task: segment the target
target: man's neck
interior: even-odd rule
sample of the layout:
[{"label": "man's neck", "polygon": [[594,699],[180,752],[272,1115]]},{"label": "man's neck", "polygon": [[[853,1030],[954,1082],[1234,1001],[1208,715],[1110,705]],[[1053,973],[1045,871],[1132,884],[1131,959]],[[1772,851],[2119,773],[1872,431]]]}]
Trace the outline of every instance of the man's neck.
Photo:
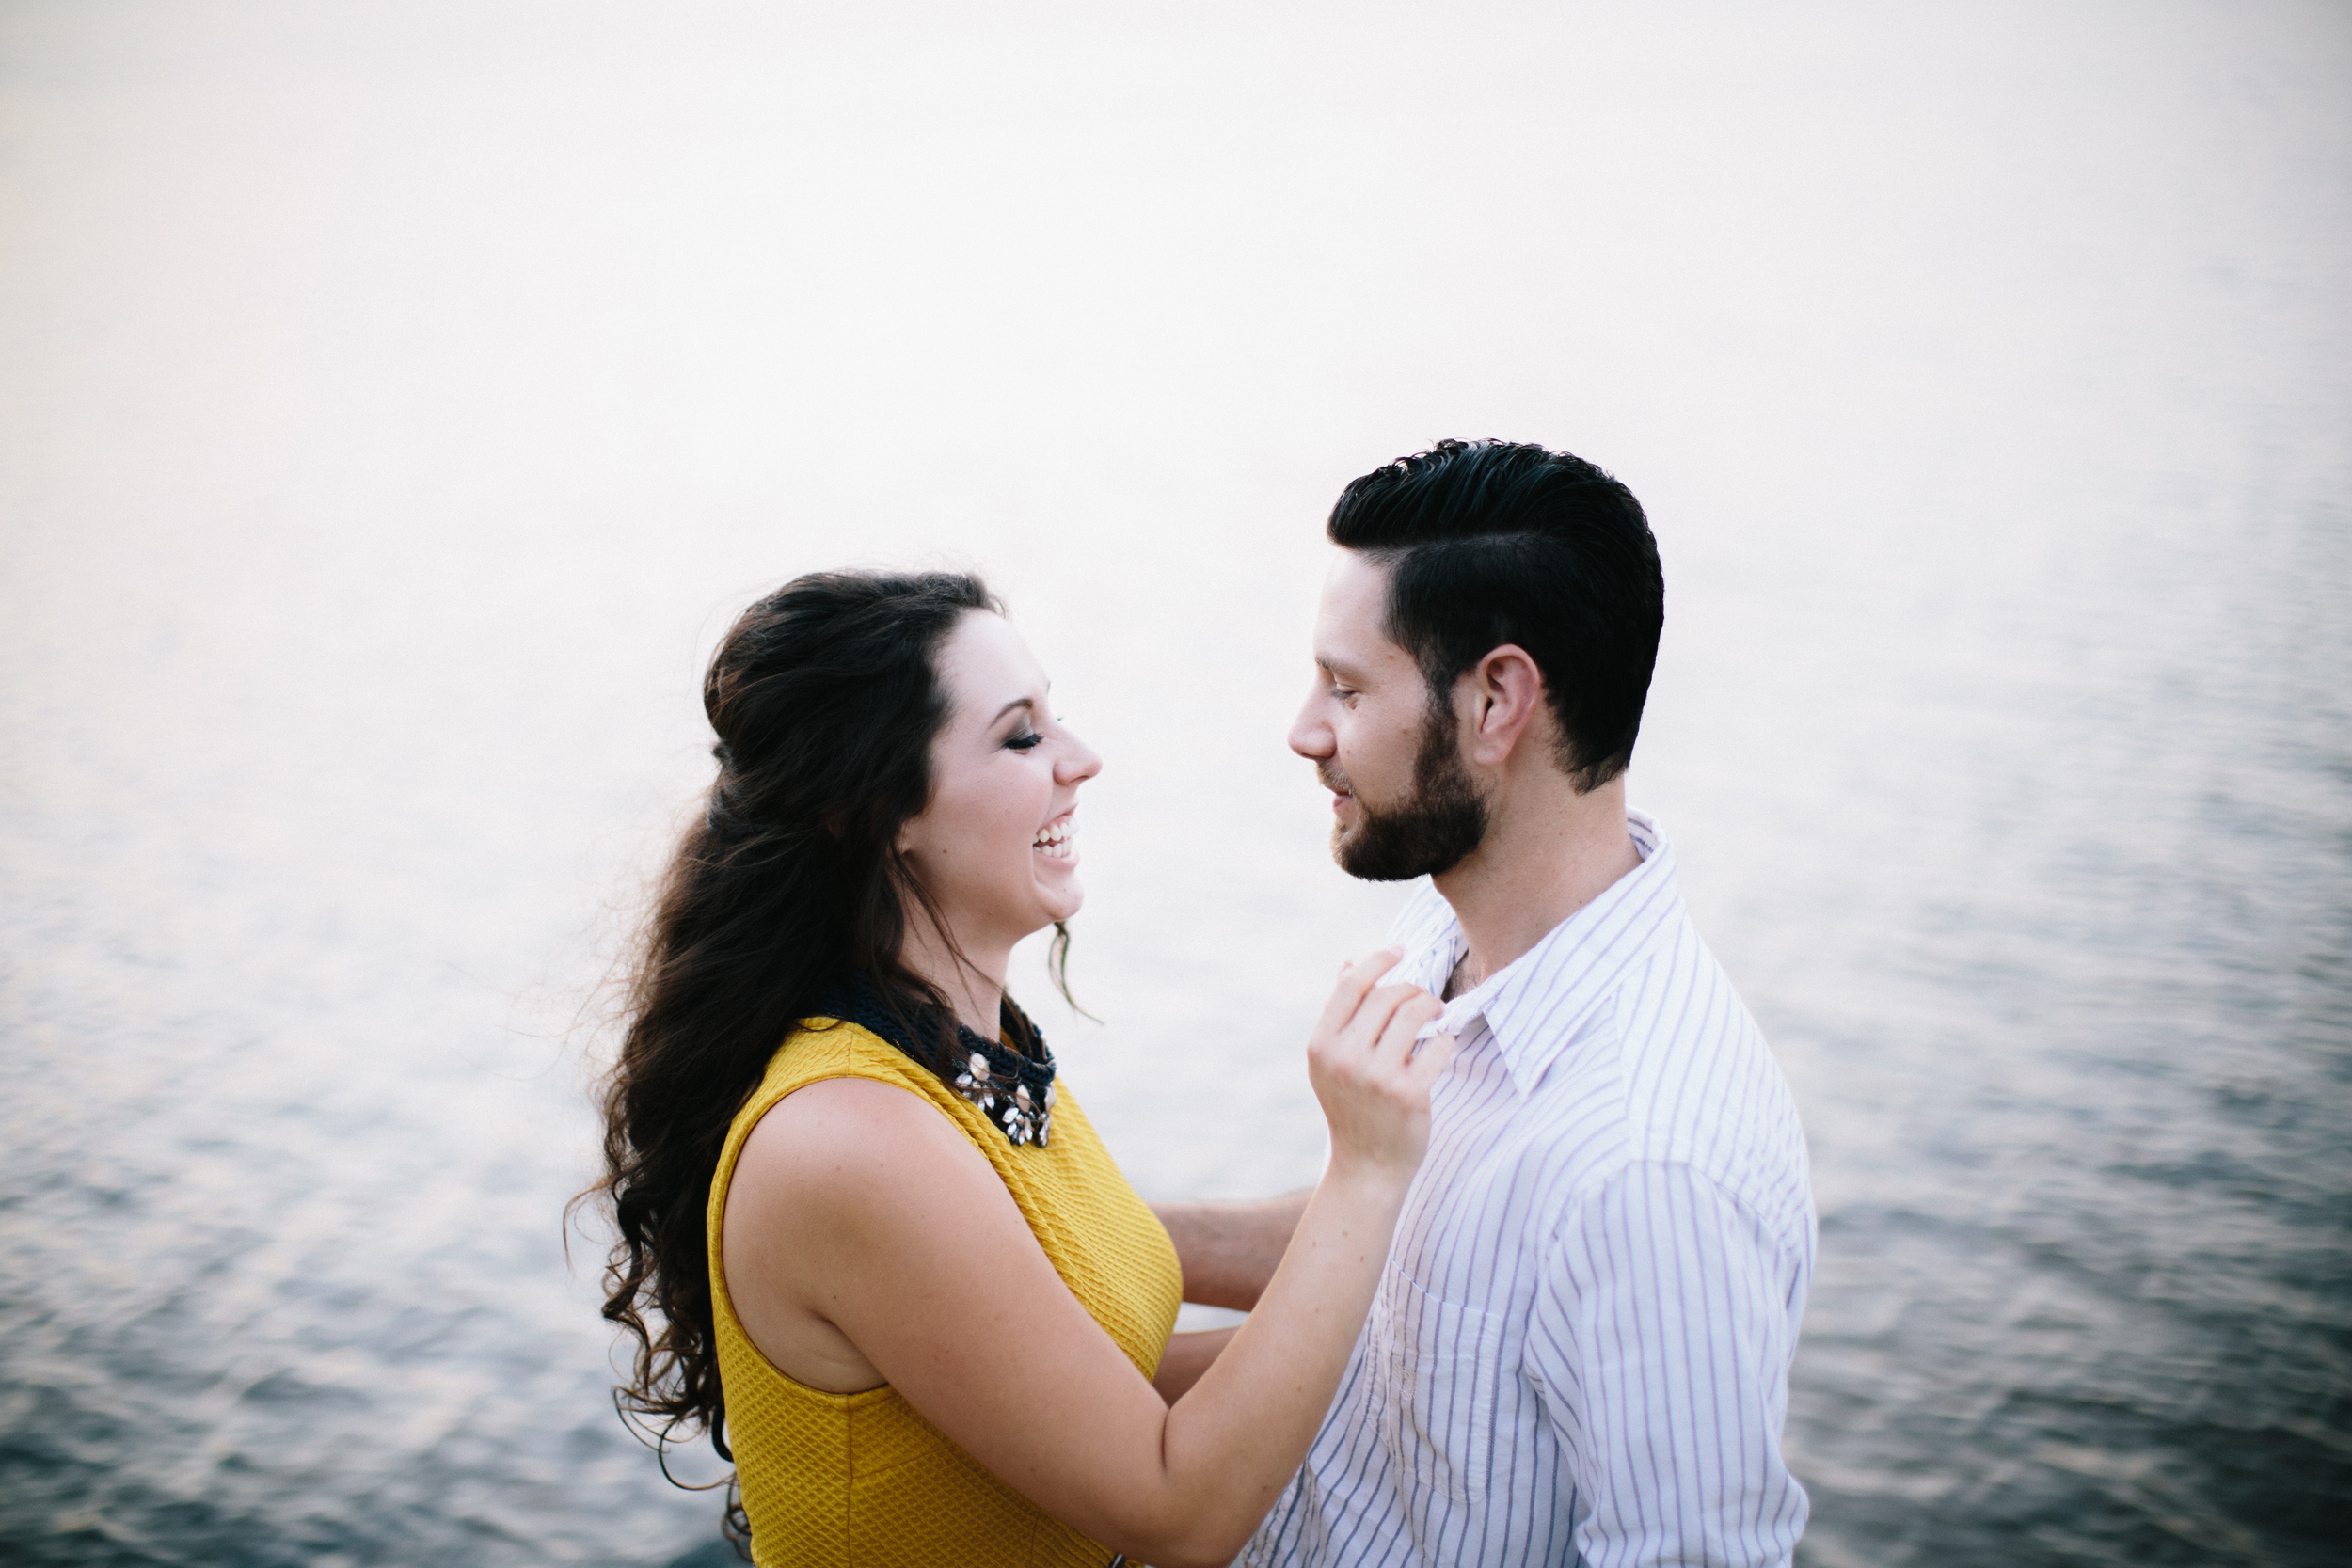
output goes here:
[{"label": "man's neck", "polygon": [[1452,869],[1432,879],[1463,927],[1469,948],[1447,993],[1468,990],[1527,953],[1550,931],[1642,863],[1627,825],[1624,776],[1579,796],[1556,771],[1557,788],[1542,779],[1514,782],[1532,784],[1491,802],[1489,828],[1478,849]]}]

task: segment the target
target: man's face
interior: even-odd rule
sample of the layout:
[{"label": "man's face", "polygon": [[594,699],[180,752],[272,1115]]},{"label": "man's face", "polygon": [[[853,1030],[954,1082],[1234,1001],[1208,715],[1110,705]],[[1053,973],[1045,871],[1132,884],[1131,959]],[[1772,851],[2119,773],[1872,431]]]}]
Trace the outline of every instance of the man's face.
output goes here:
[{"label": "man's face", "polygon": [[1315,763],[1320,780],[1334,795],[1333,855],[1344,871],[1368,880],[1401,880],[1449,870],[1477,847],[1486,832],[1486,806],[1461,757],[1451,703],[1435,703],[1414,657],[1386,635],[1385,611],[1390,568],[1343,548],[1327,578],[1313,637],[1317,679],[1288,736],[1293,751]]}]

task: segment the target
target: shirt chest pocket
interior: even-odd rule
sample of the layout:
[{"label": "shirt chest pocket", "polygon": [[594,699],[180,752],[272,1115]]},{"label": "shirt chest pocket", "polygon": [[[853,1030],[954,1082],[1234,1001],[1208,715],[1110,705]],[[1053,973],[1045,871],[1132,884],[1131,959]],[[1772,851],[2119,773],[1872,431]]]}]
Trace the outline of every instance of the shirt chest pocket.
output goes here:
[{"label": "shirt chest pocket", "polygon": [[1443,1298],[1425,1290],[1402,1270],[1391,1267],[1384,1277],[1375,1307],[1375,1409],[1380,1441],[1396,1469],[1417,1491],[1434,1490],[1465,1501],[1485,1497],[1491,1474],[1510,1474],[1509,1456],[1494,1453],[1497,1392],[1504,1371],[1504,1321],[1500,1315]]}]

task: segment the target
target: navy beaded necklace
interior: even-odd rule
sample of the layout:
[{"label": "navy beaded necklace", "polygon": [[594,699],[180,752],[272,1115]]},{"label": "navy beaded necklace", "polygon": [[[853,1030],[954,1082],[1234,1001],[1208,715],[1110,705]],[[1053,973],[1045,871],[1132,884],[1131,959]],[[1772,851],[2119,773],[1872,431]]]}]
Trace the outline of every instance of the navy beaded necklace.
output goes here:
[{"label": "navy beaded necklace", "polygon": [[[982,1037],[959,1021],[957,1048],[962,1058],[949,1082],[951,1087],[996,1124],[1014,1146],[1047,1146],[1051,1129],[1056,1064],[1041,1034],[1009,996],[1000,1004],[1004,1033],[1034,1047],[1034,1055]],[[842,974],[823,987],[809,1010],[810,1016],[834,1018],[868,1030],[929,1070],[937,1070],[866,979],[853,971]]]}]

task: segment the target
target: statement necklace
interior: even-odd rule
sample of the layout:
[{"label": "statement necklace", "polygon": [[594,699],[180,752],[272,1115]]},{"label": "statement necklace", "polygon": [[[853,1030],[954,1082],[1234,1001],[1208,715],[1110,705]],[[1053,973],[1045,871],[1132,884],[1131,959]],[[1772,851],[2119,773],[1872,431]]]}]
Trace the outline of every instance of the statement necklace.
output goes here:
[{"label": "statement necklace", "polygon": [[[999,1011],[1005,1032],[1034,1045],[1035,1056],[982,1037],[959,1021],[956,1046],[962,1058],[949,1083],[958,1094],[997,1125],[1014,1146],[1048,1145],[1056,1099],[1054,1059],[1036,1025],[1007,997]],[[890,1043],[912,1060],[930,1069],[930,1064],[868,982],[853,971],[825,986],[811,1009],[812,1016],[832,1017],[866,1029]]]}]

